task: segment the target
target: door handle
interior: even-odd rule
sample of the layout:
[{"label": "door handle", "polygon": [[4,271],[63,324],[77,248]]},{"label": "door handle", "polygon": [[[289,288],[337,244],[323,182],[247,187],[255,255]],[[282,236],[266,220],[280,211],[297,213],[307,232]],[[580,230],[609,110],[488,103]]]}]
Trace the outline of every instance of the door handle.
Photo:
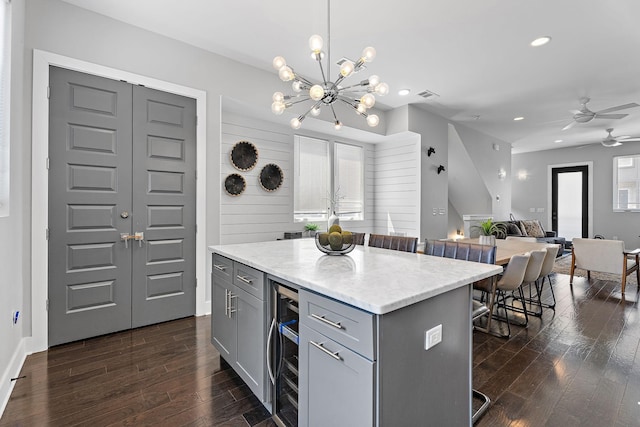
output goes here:
[{"label": "door handle", "polygon": [[144,232],[136,232],[132,237],[139,243],[139,247],[142,247],[142,243],[144,240]]},{"label": "door handle", "polygon": [[134,236],[130,235],[127,233],[121,233],[120,236],[121,240],[124,241],[125,245],[125,248],[128,248],[128,240],[133,239],[134,239]]}]

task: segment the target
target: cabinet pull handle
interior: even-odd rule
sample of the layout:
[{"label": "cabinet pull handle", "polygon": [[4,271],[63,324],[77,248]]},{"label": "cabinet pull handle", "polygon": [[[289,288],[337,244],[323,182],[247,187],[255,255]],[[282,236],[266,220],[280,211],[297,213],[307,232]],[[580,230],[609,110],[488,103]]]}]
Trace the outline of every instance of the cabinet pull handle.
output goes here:
[{"label": "cabinet pull handle", "polygon": [[273,334],[276,324],[276,320],[277,319],[273,318],[269,331],[267,339],[267,345],[266,349],[267,355],[267,365],[268,373],[271,383],[275,385],[275,376],[272,369],[271,356],[271,343]]},{"label": "cabinet pull handle", "polygon": [[241,281],[245,283],[251,285],[253,281],[243,276],[239,275],[237,275],[237,278]]},{"label": "cabinet pull handle", "polygon": [[339,329],[343,329],[343,327],[340,322],[334,322],[327,319],[326,319],[324,315],[320,316],[313,313],[312,312],[311,317],[315,319],[325,323],[335,328]]},{"label": "cabinet pull handle", "polygon": [[326,354],[330,356],[339,361],[342,361],[342,359],[339,355],[339,352],[332,352],[327,349],[323,346],[323,343],[317,343],[311,340],[308,342]]},{"label": "cabinet pull handle", "polygon": [[229,292],[226,288],[225,290],[225,316],[228,317],[229,317]]},{"label": "cabinet pull handle", "polygon": [[225,271],[227,267],[225,265],[219,264],[214,264],[214,268],[220,271]]},{"label": "cabinet pull handle", "polygon": [[232,300],[238,297],[237,295],[233,295],[231,291],[229,291],[229,318],[232,318],[232,313],[234,313],[238,310],[235,308],[233,308]]}]

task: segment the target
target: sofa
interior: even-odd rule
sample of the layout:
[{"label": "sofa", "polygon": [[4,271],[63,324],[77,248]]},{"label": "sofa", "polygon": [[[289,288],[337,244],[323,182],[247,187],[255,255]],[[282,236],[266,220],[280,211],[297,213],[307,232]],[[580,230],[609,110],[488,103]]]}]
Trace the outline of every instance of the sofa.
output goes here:
[{"label": "sofa", "polygon": [[529,237],[535,237],[538,242],[554,244],[561,244],[563,249],[565,247],[566,241],[564,237],[558,237],[556,231],[545,231],[539,220],[517,220],[512,218],[507,221],[500,221],[500,223],[504,224],[505,231],[505,235],[496,235],[497,238],[506,238],[506,236]]}]

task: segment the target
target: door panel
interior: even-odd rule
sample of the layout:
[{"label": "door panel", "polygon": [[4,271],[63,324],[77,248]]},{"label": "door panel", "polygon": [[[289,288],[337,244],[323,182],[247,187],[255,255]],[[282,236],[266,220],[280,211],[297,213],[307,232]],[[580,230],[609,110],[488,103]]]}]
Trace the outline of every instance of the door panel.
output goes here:
[{"label": "door panel", "polygon": [[137,245],[133,252],[134,265],[133,280],[133,328],[195,314],[195,196],[196,179],[195,170],[195,100],[142,87],[134,86],[133,91],[134,102],[133,155],[135,160],[134,177],[134,232],[144,232],[144,243]]},{"label": "door panel", "polygon": [[[53,345],[195,314],[195,100],[146,88],[63,69],[51,67],[49,203],[49,344]],[[120,235],[132,236],[137,232],[144,233],[144,239],[123,241]]]},{"label": "door panel", "polygon": [[131,324],[131,255],[120,240],[120,233],[130,233],[132,220],[120,218],[119,213],[131,209],[131,155],[117,155],[129,151],[132,129],[131,87],[125,83],[104,79],[51,66],[50,78],[49,191],[49,280],[49,344],[53,345],[129,328]]}]

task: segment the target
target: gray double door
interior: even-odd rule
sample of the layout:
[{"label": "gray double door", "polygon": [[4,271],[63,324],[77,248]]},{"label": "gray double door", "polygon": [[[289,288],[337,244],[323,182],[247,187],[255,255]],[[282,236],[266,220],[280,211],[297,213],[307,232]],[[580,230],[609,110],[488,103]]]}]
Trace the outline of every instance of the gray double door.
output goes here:
[{"label": "gray double door", "polygon": [[196,185],[195,100],[139,86],[55,67],[50,67],[49,177],[48,304],[49,346],[193,315],[195,311],[195,191]]}]

